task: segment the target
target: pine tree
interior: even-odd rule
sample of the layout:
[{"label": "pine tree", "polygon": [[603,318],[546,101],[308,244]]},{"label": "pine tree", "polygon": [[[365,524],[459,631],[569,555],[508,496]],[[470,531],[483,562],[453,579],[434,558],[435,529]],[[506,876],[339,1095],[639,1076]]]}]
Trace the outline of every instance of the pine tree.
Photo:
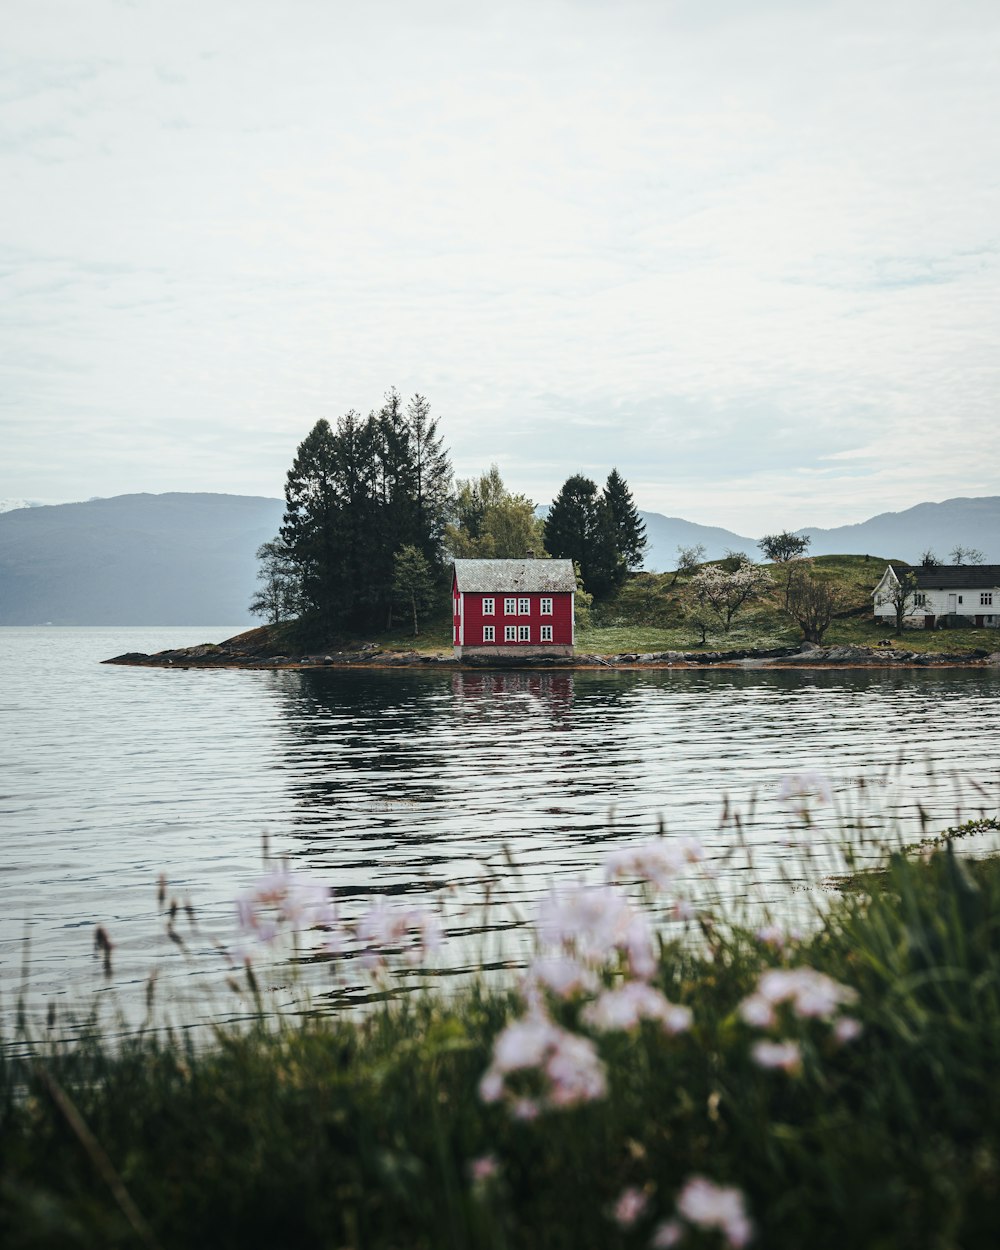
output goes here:
[{"label": "pine tree", "polygon": [[613,518],[610,510],[593,481],[581,475],[574,475],[565,482],[550,509],[544,528],[546,550],[554,557],[571,559],[577,563],[586,590],[597,598],[608,597],[625,576],[624,562],[618,552]]},{"label": "pine tree", "polygon": [[638,513],[629,486],[615,468],[610,473],[604,491],[604,500],[611,514],[615,546],[627,569],[638,569],[642,564],[644,551],[647,545],[646,528]]},{"label": "pine tree", "polygon": [[286,508],[279,536],[297,573],[303,610],[320,632],[325,633],[334,628],[338,618],[338,588],[342,580],[342,559],[339,529],[340,513],[338,496],[334,435],[328,422],[321,418],[300,445],[286,481]]},{"label": "pine tree", "polygon": [[416,527],[419,544],[424,555],[433,564],[440,564],[441,548],[449,510],[452,470],[448,454],[438,433],[438,421],[430,418],[430,404],[422,395],[414,394],[407,407],[407,417],[411,435],[411,444],[415,471]]}]

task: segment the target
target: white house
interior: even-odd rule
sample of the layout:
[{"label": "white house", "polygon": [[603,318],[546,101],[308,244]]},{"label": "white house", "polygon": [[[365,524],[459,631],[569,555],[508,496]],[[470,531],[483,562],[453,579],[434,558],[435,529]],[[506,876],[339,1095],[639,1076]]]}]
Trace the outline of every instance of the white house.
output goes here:
[{"label": "white house", "polygon": [[901,568],[895,569],[888,565],[873,593],[875,618],[896,622],[896,609],[892,600],[901,583],[901,576],[911,574],[914,580],[912,592],[908,594],[904,612],[904,622],[912,627],[932,628],[961,623],[981,627],[1000,627],[1000,565],[965,565]]}]

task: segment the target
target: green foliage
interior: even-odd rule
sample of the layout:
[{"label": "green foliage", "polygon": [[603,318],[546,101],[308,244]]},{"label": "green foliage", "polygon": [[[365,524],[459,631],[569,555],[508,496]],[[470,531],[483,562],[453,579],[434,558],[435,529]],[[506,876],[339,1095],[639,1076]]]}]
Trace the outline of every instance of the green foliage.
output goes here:
[{"label": "green foliage", "polygon": [[609,512],[615,548],[629,570],[641,566],[647,542],[645,525],[640,518],[628,485],[615,468],[610,473],[603,492],[603,500]]},{"label": "green foliage", "polygon": [[608,598],[624,581],[627,573],[625,555],[618,547],[619,533],[611,508],[593,481],[581,475],[575,475],[566,481],[552,504],[545,522],[544,533],[546,550],[552,557],[572,559],[579,568],[584,587],[597,599]]},{"label": "green foliage", "polygon": [[511,494],[504,485],[496,464],[477,479],[458,480],[456,493],[452,502],[453,520],[445,529],[445,544],[453,558],[493,558],[516,559],[525,558],[530,551],[539,556],[543,549],[542,522],[536,517],[533,502],[524,496]]},{"label": "green foliage", "polygon": [[776,534],[765,535],[757,544],[766,560],[776,563],[785,563],[803,556],[811,543],[811,539],[808,535],[798,536],[786,530]]},{"label": "green foliage", "polygon": [[[697,1172],[745,1192],[758,1244],[774,1250],[956,1246],[992,1250],[1000,1217],[1000,862],[960,861],[950,842],[926,864],[892,855],[882,888],[834,898],[809,936],[775,941],[707,915],[676,939],[663,935],[653,984],[694,1013],[691,1030],[671,1037],[653,1023],[596,1038],[608,1075],[608,1096],[596,1102],[522,1121],[480,1100],[477,1089],[497,1034],[520,1009],[511,993],[479,983],[449,995],[426,993],[375,1007],[362,1019],[309,1016],[218,1028],[213,1045],[198,1049],[180,1031],[104,1037],[93,1031],[70,1045],[25,1042],[0,1052],[0,1238],[8,1250],[64,1245],[105,1250],[141,1244],[98,1157],[102,1155],[150,1231],[146,1244],[248,1249],[289,1245],[603,1250],[648,1245],[657,1222],[671,1214],[683,1181]],[[838,1043],[826,1022],[782,1007],[775,1028],[801,1051],[796,1071],[767,1070],[752,1060],[755,1032],[737,1010],[767,969],[805,967],[825,974],[858,995],[851,1009],[864,1030],[854,1041]],[[630,1230],[616,1224],[611,1211],[626,1186],[643,1191],[649,1207]],[[562,1025],[579,1028],[579,1008],[572,1001],[555,1007]],[[472,1161],[492,1158],[493,1175],[474,1180]]]},{"label": "green foliage", "polygon": [[286,509],[280,537],[296,575],[303,618],[299,632],[322,640],[344,629],[372,629],[392,621],[396,553],[406,546],[417,547],[437,577],[443,570],[442,544],[451,482],[451,467],[425,398],[416,394],[404,411],[398,392],[390,390],[381,409],[364,419],[352,410],[339,419],[335,431],[321,419],[300,446],[286,482]]},{"label": "green foliage", "polygon": [[393,590],[412,613],[413,635],[419,635],[419,618],[433,601],[435,582],[433,571],[428,561],[417,547],[408,545],[400,549],[394,557],[394,569]]},{"label": "green foliage", "polygon": [[258,587],[248,607],[251,614],[264,617],[271,625],[296,616],[300,609],[300,585],[295,564],[284,541],[279,537],[260,546],[255,554],[260,566],[257,575]]}]

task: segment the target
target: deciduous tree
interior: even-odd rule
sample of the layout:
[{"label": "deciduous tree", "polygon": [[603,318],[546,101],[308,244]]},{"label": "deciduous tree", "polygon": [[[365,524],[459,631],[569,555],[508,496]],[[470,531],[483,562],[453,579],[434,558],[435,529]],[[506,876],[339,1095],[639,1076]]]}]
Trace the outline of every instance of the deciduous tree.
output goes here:
[{"label": "deciduous tree", "polygon": [[773,583],[767,571],[755,565],[744,556],[742,561],[736,569],[729,571],[717,564],[706,565],[691,579],[690,587],[696,601],[711,610],[721,623],[725,632],[729,632],[734,618],[742,608],[762,596]]},{"label": "deciduous tree", "polygon": [[395,553],[393,589],[396,594],[411,610],[414,636],[419,635],[419,617],[432,601],[435,583],[432,567],[418,547],[409,544]]},{"label": "deciduous tree", "polygon": [[766,559],[774,563],[785,563],[804,555],[811,542],[811,537],[807,535],[796,535],[786,530],[781,533],[766,535],[756,544]]},{"label": "deciduous tree", "polygon": [[797,567],[791,571],[786,591],[786,608],[802,629],[804,641],[820,644],[825,633],[831,622],[840,602],[840,597],[835,586],[828,582],[816,580],[807,567]]}]

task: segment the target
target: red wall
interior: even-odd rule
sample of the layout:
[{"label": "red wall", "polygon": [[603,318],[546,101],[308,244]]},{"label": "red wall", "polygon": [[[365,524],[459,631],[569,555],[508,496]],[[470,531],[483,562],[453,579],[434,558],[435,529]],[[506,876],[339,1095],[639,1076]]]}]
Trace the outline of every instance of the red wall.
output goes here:
[{"label": "red wall", "polygon": [[[569,592],[549,593],[532,592],[514,596],[515,599],[528,598],[531,605],[530,613],[523,615],[507,615],[503,612],[505,599],[512,596],[500,594],[464,593],[464,642],[459,644],[458,615],[458,589],[453,587],[454,633],[454,645],[475,646],[489,646],[532,647],[551,645],[540,641],[540,626],[551,625],[553,629],[552,645],[571,645],[573,641],[572,596]],[[530,625],[531,634],[529,642],[505,642],[504,629],[505,625]],[[482,643],[482,627],[491,624],[495,627],[495,642]],[[495,612],[490,617],[482,614],[482,600],[489,597],[494,598]],[[551,615],[541,615],[540,600],[544,597],[553,599],[553,611]]]}]

